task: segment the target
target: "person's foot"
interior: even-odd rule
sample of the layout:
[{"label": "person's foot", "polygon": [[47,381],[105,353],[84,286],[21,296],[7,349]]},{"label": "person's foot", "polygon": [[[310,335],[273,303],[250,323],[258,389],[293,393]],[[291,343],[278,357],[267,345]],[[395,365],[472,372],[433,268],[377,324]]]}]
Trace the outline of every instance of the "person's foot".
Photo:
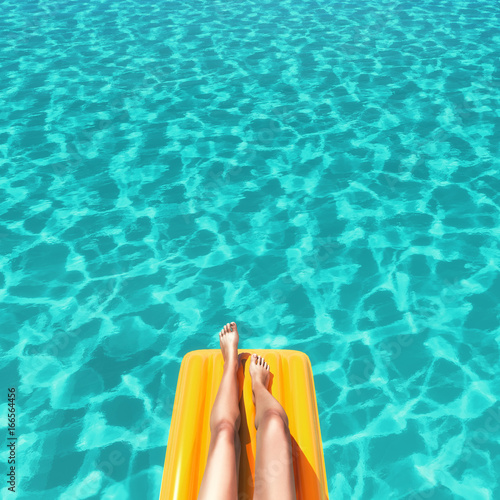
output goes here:
[{"label": "person's foot", "polygon": [[252,387],[253,401],[255,405],[255,391],[258,386],[263,386],[267,391],[270,375],[270,370],[269,366],[265,361],[263,357],[259,356],[254,353],[251,357],[250,360],[249,372],[252,380]]},{"label": "person's foot", "polygon": [[224,361],[225,364],[230,363],[238,363],[238,345],[239,337],[235,321],[225,325],[219,333],[220,345]]}]

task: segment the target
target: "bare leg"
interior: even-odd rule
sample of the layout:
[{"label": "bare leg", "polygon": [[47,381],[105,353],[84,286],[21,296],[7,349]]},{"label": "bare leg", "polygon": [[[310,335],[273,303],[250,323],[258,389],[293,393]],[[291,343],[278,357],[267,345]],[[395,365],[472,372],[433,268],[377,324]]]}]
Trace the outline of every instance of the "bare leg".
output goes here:
[{"label": "bare leg", "polygon": [[283,408],[267,389],[270,375],[269,366],[262,357],[253,354],[250,360],[250,374],[252,378],[252,387],[256,409],[255,424],[257,431],[257,447],[255,467],[255,479],[254,500],[296,500],[292,453],[291,438],[288,426],[288,418]]},{"label": "bare leg", "polygon": [[235,322],[224,326],[219,335],[221,348],[224,360],[224,367],[222,379],[211,411],[210,422],[211,437],[206,467],[197,500],[236,500],[238,495],[238,476],[241,447],[239,435],[239,429],[241,417],[239,409],[237,373],[239,364],[238,357],[238,342],[239,338]]}]

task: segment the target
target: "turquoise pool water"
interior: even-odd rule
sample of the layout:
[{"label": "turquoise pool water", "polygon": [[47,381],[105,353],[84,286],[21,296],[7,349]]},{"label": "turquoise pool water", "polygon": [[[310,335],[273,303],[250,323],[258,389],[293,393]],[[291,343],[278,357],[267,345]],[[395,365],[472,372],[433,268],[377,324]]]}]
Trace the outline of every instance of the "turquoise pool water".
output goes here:
[{"label": "turquoise pool water", "polygon": [[[306,351],[313,364],[331,499],[500,499],[499,266],[500,6],[492,1],[252,1],[248,0],[3,2],[0,24],[1,88],[0,280],[2,353],[0,375],[4,388],[17,387],[17,499],[157,499],[178,372],[183,355],[193,349],[217,347],[217,332],[226,321],[238,321],[243,348],[288,348]],[[6,430],[7,394],[0,402],[2,436]],[[0,487],[3,498],[10,498],[5,480]],[[3,446],[1,464],[7,464],[7,450]]]}]

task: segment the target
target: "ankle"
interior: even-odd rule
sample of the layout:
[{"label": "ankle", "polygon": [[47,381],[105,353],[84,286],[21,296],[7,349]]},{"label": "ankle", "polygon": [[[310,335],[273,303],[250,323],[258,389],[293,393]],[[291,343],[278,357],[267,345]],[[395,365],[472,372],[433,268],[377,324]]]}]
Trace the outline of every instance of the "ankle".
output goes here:
[{"label": "ankle", "polygon": [[263,390],[266,392],[268,392],[267,388],[262,381],[252,381],[252,389],[254,393],[259,392],[260,392]]},{"label": "ankle", "polygon": [[261,382],[253,382],[252,385],[252,390],[254,394],[256,402],[260,397],[259,394],[263,394],[261,393],[266,392],[268,393],[267,387]]},{"label": "ankle", "polygon": [[238,359],[236,356],[235,358],[231,358],[226,360],[224,363],[224,371],[237,371],[239,366]]}]

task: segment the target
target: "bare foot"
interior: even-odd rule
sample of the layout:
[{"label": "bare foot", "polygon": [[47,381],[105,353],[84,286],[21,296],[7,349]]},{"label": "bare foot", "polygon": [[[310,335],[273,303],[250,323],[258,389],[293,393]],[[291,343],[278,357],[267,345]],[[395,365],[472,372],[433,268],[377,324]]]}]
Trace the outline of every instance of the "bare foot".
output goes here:
[{"label": "bare foot", "polygon": [[250,361],[249,372],[251,376],[252,382],[252,387],[253,401],[255,406],[255,390],[258,385],[262,385],[267,391],[270,375],[270,370],[269,366],[265,361],[263,357],[259,356],[258,357],[255,353],[251,355]]},{"label": "bare foot", "polygon": [[220,345],[224,361],[225,364],[230,363],[238,363],[238,345],[239,337],[235,321],[225,325],[219,333]]}]

